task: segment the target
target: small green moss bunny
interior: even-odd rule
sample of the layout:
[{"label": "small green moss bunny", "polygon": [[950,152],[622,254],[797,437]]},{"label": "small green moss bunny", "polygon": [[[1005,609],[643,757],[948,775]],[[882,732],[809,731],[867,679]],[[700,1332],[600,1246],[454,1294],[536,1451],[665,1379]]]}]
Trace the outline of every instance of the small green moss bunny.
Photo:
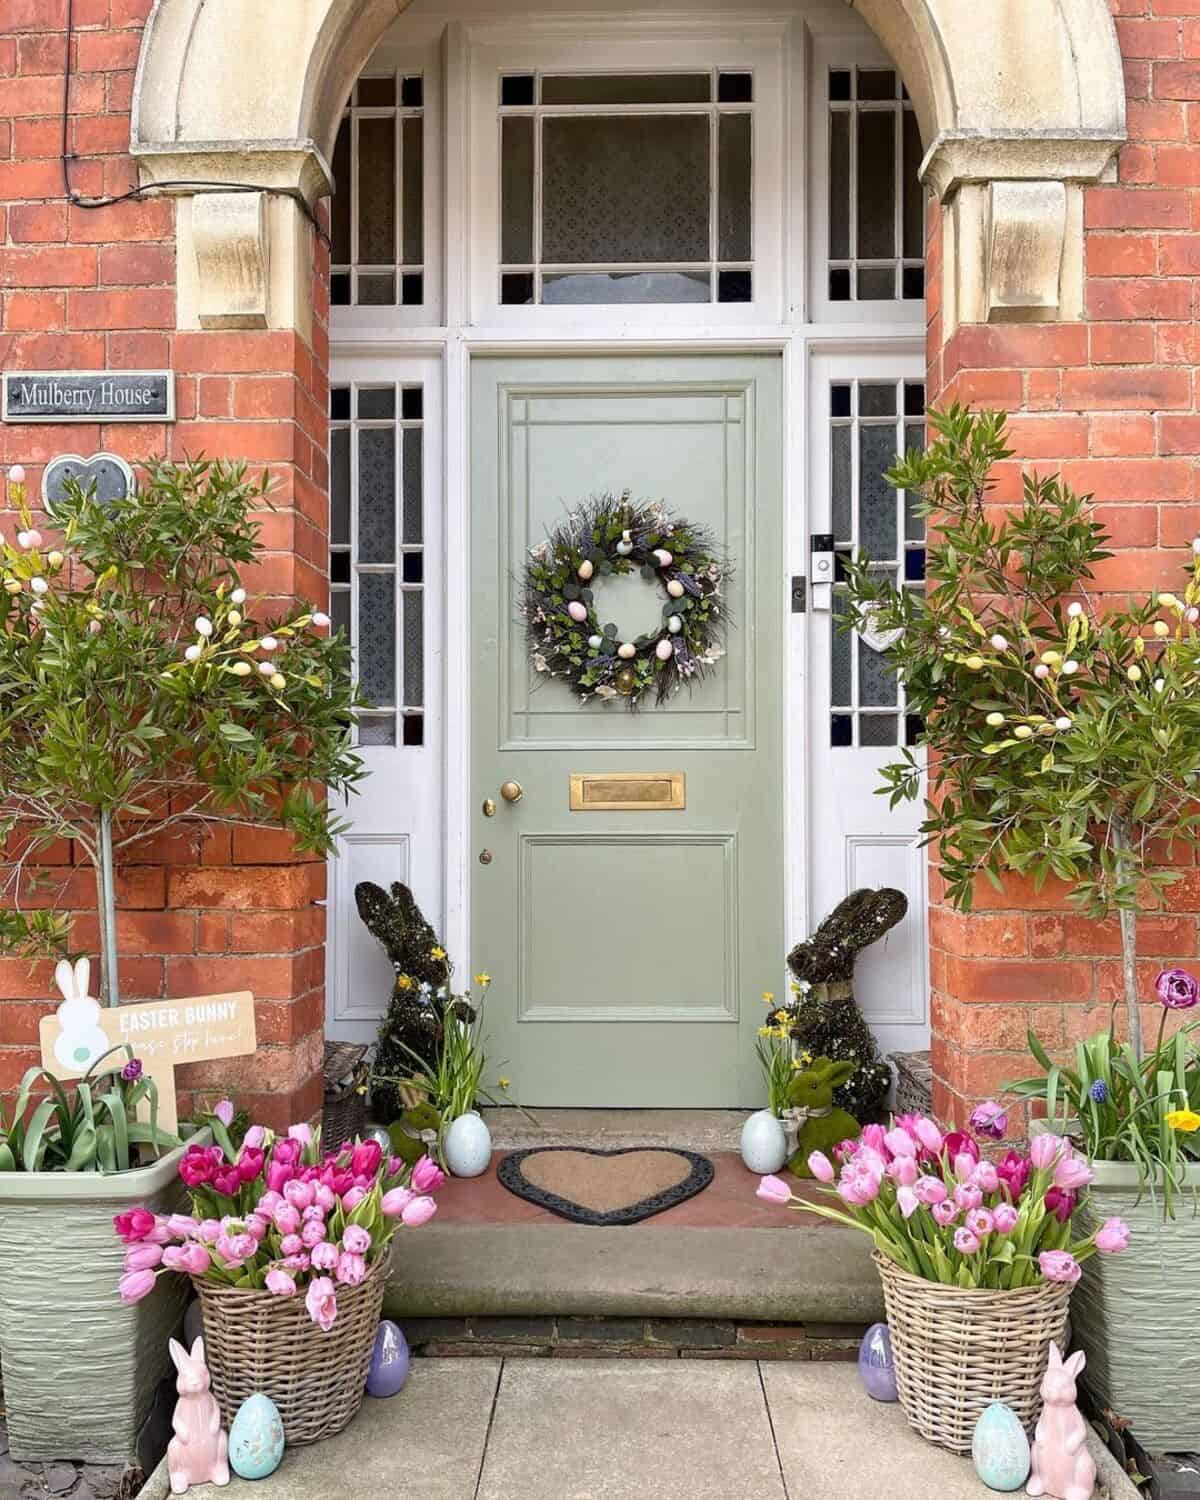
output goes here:
[{"label": "small green moss bunny", "polygon": [[860,1123],[845,1110],[833,1106],[833,1091],[855,1072],[856,1064],[850,1061],[836,1062],[826,1057],[816,1057],[809,1066],[795,1075],[788,1090],[789,1106],[806,1112],[799,1131],[796,1151],[789,1163],[790,1170],[798,1177],[812,1177],[807,1164],[809,1155],[816,1150],[830,1156],[833,1148],[843,1140],[857,1138],[861,1131]]}]

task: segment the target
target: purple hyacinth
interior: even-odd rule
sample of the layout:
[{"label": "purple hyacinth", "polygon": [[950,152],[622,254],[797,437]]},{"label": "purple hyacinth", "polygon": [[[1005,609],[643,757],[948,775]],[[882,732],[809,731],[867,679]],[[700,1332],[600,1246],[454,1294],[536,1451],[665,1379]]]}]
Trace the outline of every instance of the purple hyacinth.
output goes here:
[{"label": "purple hyacinth", "polygon": [[130,1083],[135,1082],[141,1077],[143,1070],[143,1065],[140,1059],[132,1058],[122,1069],[121,1076],[123,1080]]},{"label": "purple hyacinth", "polygon": [[1089,1097],[1095,1102],[1099,1104],[1106,1103],[1108,1096],[1108,1090],[1105,1083],[1101,1078],[1094,1081],[1089,1090]]}]

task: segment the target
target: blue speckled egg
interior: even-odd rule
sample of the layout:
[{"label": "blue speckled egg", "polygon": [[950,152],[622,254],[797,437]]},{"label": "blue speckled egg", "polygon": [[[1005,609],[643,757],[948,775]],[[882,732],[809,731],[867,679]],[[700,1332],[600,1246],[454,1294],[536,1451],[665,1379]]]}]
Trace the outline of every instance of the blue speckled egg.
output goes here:
[{"label": "blue speckled egg", "polygon": [[1030,1444],[1020,1421],[1014,1412],[1003,1403],[993,1402],[984,1409],[975,1426],[972,1445],[972,1456],[977,1475],[986,1486],[1001,1493],[1019,1490],[1028,1477],[1031,1465]]},{"label": "blue speckled egg", "polygon": [[277,1469],[282,1459],[285,1441],[282,1421],[275,1403],[264,1393],[254,1393],[243,1403],[236,1414],[229,1433],[228,1456],[231,1469],[242,1478],[252,1480],[265,1478]]},{"label": "blue speckled egg", "polygon": [[893,1354],[889,1329],[885,1323],[875,1323],[868,1329],[861,1342],[857,1361],[860,1378],[866,1391],[874,1400],[884,1402],[898,1402],[898,1393]]}]

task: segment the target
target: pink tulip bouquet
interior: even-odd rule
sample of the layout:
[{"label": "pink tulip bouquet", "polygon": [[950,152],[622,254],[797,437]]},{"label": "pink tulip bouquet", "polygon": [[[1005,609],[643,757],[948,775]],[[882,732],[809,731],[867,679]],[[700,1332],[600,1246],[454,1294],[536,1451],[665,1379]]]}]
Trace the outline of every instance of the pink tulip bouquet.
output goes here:
[{"label": "pink tulip bouquet", "polygon": [[[807,1160],[818,1187],[839,1205],[798,1199],[779,1177],[763,1177],[758,1190],[759,1198],[817,1214],[869,1233],[877,1250],[916,1277],[961,1288],[1016,1289],[1044,1279],[1072,1283],[1079,1280],[1082,1262],[1096,1253],[1114,1254],[1127,1248],[1130,1231],[1122,1220],[1110,1217],[1086,1240],[1073,1238],[1071,1221],[1080,1195],[1093,1177],[1089,1165],[1064,1138],[1050,1134],[1032,1136],[1027,1153],[1011,1151],[1000,1161],[984,1160],[973,1137],[960,1132],[944,1135],[934,1121],[920,1115],[895,1118],[890,1129],[868,1124],[858,1140],[844,1142],[833,1152],[838,1164],[816,1151]],[[991,1103],[977,1110],[972,1122],[978,1132],[993,1138],[1004,1133],[1000,1107]]]},{"label": "pink tulip bouquet", "polygon": [[303,1293],[309,1317],[327,1333],[337,1318],[337,1288],[357,1286],[387,1256],[396,1228],[422,1226],[437,1212],[433,1194],[446,1179],[432,1159],[423,1156],[411,1169],[398,1157],[386,1157],[375,1140],[360,1141],[321,1155],[320,1132],[305,1125],[292,1125],[286,1137],[274,1137],[261,1126],[251,1126],[236,1152],[222,1126],[227,1100],[215,1109],[213,1124],[218,1144],[188,1146],[178,1171],[190,1190],[191,1212],[163,1216],[138,1208],[114,1217],[114,1228],[127,1247],[119,1291],[124,1302],[137,1302],[152,1290],[157,1276],[171,1270],[239,1288],[258,1289],[283,1298]]}]

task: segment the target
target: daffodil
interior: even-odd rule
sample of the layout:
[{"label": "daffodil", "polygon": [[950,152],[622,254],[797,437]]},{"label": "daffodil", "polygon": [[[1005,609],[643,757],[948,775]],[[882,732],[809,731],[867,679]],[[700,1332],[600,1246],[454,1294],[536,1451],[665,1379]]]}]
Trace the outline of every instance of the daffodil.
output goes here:
[{"label": "daffodil", "polygon": [[764,991],[762,994],[762,1000],[765,1005],[769,1005],[773,1004],[775,997],[774,992],[768,991]]},{"label": "daffodil", "polygon": [[476,984],[483,988],[487,988],[491,982],[491,976],[485,972],[481,972],[474,976]]},{"label": "daffodil", "polygon": [[430,956],[435,960],[440,961],[445,959],[447,955],[445,949],[439,945],[432,948]]},{"label": "daffodil", "polygon": [[1183,1133],[1192,1133],[1200,1129],[1200,1114],[1190,1109],[1179,1109],[1171,1111],[1166,1114],[1166,1123],[1171,1129]]},{"label": "daffodil", "polygon": [[402,974],[397,978],[396,985],[397,989],[407,992],[413,988],[414,982],[412,978],[406,974]]},{"label": "daffodil", "polygon": [[507,1090],[510,1086],[511,1080],[506,1077],[502,1077],[498,1079],[498,1087],[502,1090]]}]

